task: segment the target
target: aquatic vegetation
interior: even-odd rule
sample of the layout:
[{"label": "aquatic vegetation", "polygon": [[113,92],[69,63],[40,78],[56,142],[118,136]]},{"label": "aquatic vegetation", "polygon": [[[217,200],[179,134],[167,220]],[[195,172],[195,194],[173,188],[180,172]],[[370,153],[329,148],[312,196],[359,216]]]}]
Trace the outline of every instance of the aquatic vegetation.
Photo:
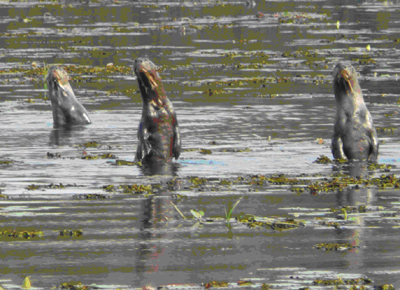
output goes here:
[{"label": "aquatic vegetation", "polygon": [[79,144],[74,145],[77,147],[92,148],[97,148],[101,146],[101,144],[100,144],[96,141],[90,141],[85,143]]},{"label": "aquatic vegetation", "polygon": [[338,222],[330,222],[322,221],[318,223],[318,225],[323,226],[338,228],[342,225]]},{"label": "aquatic vegetation", "polygon": [[313,281],[313,285],[326,285],[324,286],[333,285],[337,286],[344,285],[367,285],[372,284],[372,280],[371,279],[362,277],[357,279],[343,279],[340,277],[337,279],[327,280],[317,279]]},{"label": "aquatic vegetation", "polygon": [[207,179],[205,178],[194,177],[190,177],[190,182],[193,183],[194,188],[195,187],[199,187],[200,185],[204,185],[207,181]]},{"label": "aquatic vegetation", "polygon": [[232,215],[233,211],[235,208],[243,198],[243,196],[237,200],[235,204],[233,204],[233,201],[229,199],[227,202],[227,208],[228,209],[224,208],[225,212],[225,216],[226,220],[230,220]]},{"label": "aquatic vegetation", "polygon": [[32,284],[30,278],[32,276],[29,276],[25,277],[22,287],[22,288],[26,289],[30,289],[32,286]]},{"label": "aquatic vegetation", "polygon": [[305,24],[313,22],[317,22],[318,20],[322,20],[327,18],[327,15],[323,14],[308,13],[304,12],[300,13],[296,12],[279,12],[281,13],[276,13],[275,12],[274,17],[278,18],[279,23],[284,24],[284,23],[295,24]]},{"label": "aquatic vegetation", "polygon": [[281,219],[275,218],[259,217],[249,214],[244,214],[242,211],[236,219],[237,221],[248,225],[249,228],[259,228],[263,227],[268,229],[277,230],[281,231],[284,230],[296,229],[301,226],[304,226],[304,222],[302,221],[292,219],[288,218]]},{"label": "aquatic vegetation", "polygon": [[314,163],[325,164],[332,163],[332,160],[328,158],[328,157],[324,155],[320,155],[320,157],[319,157],[314,161],[312,162]]},{"label": "aquatic vegetation", "polygon": [[226,152],[236,153],[239,152],[251,152],[252,150],[250,148],[240,149],[228,148],[230,149],[224,149],[221,151]]},{"label": "aquatic vegetation", "polygon": [[394,286],[391,284],[382,284],[384,285],[379,285],[375,287],[375,289],[380,290],[395,290]]},{"label": "aquatic vegetation", "polygon": [[318,249],[322,249],[326,251],[340,251],[351,250],[355,248],[358,248],[358,246],[354,246],[349,243],[344,243],[340,244],[336,243],[318,243],[320,244],[316,244],[315,248]]},{"label": "aquatic vegetation", "polygon": [[239,286],[250,286],[255,285],[250,281],[238,281],[237,284]]},{"label": "aquatic vegetation", "polygon": [[124,165],[128,166],[132,166],[136,165],[140,166],[143,164],[140,162],[134,162],[123,160],[116,160],[115,165],[120,166],[124,166]]},{"label": "aquatic vegetation", "polygon": [[79,237],[83,235],[83,231],[81,230],[69,230],[63,229],[65,230],[60,230],[59,232],[59,236],[64,237],[70,236],[73,237]]},{"label": "aquatic vegetation", "polygon": [[[186,217],[179,209],[172,201],[171,203],[179,214],[180,214],[183,219],[188,219]],[[204,212],[203,213],[204,215]]]},{"label": "aquatic vegetation", "polygon": [[187,149],[183,149],[183,152],[188,152],[199,151],[199,149],[195,148],[189,148]]},{"label": "aquatic vegetation", "polygon": [[225,287],[228,287],[228,282],[224,281],[215,281],[215,280],[205,284],[204,286],[207,290],[208,289],[212,287],[217,288]]},{"label": "aquatic vegetation", "polygon": [[358,62],[360,64],[364,65],[371,64],[375,64],[377,61],[368,56],[364,56],[363,58],[359,59],[360,58],[354,59],[351,60],[354,62]]},{"label": "aquatic vegetation", "polygon": [[107,192],[115,192],[115,186],[113,185],[105,185],[104,187],[103,185],[103,190],[105,190]]},{"label": "aquatic vegetation", "polygon": [[203,154],[212,154],[212,151],[208,149],[200,149],[200,153]]},{"label": "aquatic vegetation", "polygon": [[31,190],[36,190],[40,188],[40,186],[32,184],[33,185],[29,185],[26,189]]},{"label": "aquatic vegetation", "polygon": [[395,130],[398,128],[392,127],[376,127],[377,134],[378,133],[387,133],[393,135]]},{"label": "aquatic vegetation", "polygon": [[193,218],[194,219],[195,219],[199,221],[202,221],[202,217],[204,216],[204,211],[202,210],[197,211],[195,210],[190,209],[191,214],[192,212]]},{"label": "aquatic vegetation", "polygon": [[106,199],[111,197],[109,195],[99,194],[75,194],[77,195],[73,195],[73,199],[93,199],[91,200]]},{"label": "aquatic vegetation", "polygon": [[293,187],[290,189],[293,193],[294,192],[298,194],[303,193],[305,192],[305,188],[301,187]]},{"label": "aquatic vegetation", "polygon": [[84,286],[80,281],[68,281],[70,282],[65,282],[60,284],[57,289],[68,290],[88,290],[89,288],[88,286]]},{"label": "aquatic vegetation", "polygon": [[171,191],[175,191],[180,189],[183,183],[183,180],[181,180],[176,177],[174,177],[174,178],[166,183],[167,185],[167,189]]},{"label": "aquatic vegetation", "polygon": [[[86,155],[82,157],[81,158],[81,159],[88,160],[106,159],[116,159],[116,156],[110,153],[103,153],[105,154],[97,155]],[[122,160],[117,160],[120,161]],[[120,165],[122,164],[117,164]],[[128,164],[123,164],[126,165]]]},{"label": "aquatic vegetation", "polygon": [[30,190],[47,189],[64,189],[65,187],[62,183],[58,184],[54,184],[52,183],[48,185],[37,185],[33,184],[26,187],[26,189]]},{"label": "aquatic vegetation", "polygon": [[120,185],[120,188],[123,189],[123,193],[126,194],[133,194],[133,193],[137,194],[144,193],[149,194],[153,194],[153,189],[152,185],[145,185],[133,184],[131,185]]},{"label": "aquatic vegetation", "polygon": [[383,211],[385,208],[382,206],[371,206],[361,205],[359,206],[346,206],[339,208],[331,208],[330,211],[334,213],[342,212],[343,214],[343,210],[347,212],[348,213],[363,213],[375,211]]},{"label": "aquatic vegetation", "polygon": [[371,171],[380,170],[382,172],[388,172],[394,167],[391,165],[387,164],[383,164],[371,163],[373,164],[369,164],[367,168],[369,168],[367,169]]},{"label": "aquatic vegetation", "polygon": [[9,165],[13,163],[13,161],[11,160],[0,160],[0,165]]},{"label": "aquatic vegetation", "polygon": [[265,179],[271,184],[280,185],[291,185],[304,184],[304,181],[294,178],[288,178],[283,174],[279,174],[281,175],[273,175],[270,177]]},{"label": "aquatic vegetation", "polygon": [[32,230],[34,231],[24,230],[18,230],[20,231],[8,229],[2,229],[4,230],[0,230],[0,237],[5,237],[20,238],[29,239],[38,237],[39,238],[43,237],[43,235],[44,235],[42,231]]}]

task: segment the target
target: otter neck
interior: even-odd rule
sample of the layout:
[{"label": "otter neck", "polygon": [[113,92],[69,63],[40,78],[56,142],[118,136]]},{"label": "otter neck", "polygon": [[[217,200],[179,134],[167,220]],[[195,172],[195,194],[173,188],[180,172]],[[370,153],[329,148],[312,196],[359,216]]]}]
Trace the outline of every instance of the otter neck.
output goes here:
[{"label": "otter neck", "polygon": [[165,105],[166,95],[162,85],[159,85],[155,88],[151,88],[153,89],[148,88],[146,91],[146,97],[144,98],[142,98],[143,103],[150,104],[150,103],[161,107]]},{"label": "otter neck", "polygon": [[359,86],[354,86],[353,91],[349,88],[348,87],[344,88],[343,87],[339,88],[335,87],[335,98],[337,103],[337,107],[341,109],[337,112],[343,112],[347,116],[351,116],[356,113],[361,109],[362,111],[365,107],[365,105],[361,91]]}]

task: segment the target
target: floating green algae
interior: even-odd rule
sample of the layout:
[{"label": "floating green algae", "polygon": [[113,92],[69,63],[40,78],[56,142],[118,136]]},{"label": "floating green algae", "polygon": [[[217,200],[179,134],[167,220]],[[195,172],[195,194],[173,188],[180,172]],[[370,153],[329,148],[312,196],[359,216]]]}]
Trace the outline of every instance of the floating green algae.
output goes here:
[{"label": "floating green algae", "polygon": [[71,230],[63,229],[65,230],[60,230],[59,232],[59,236],[62,237],[69,237],[67,236],[74,237],[79,237],[83,235],[83,231],[81,230]]},{"label": "floating green algae", "polygon": [[68,281],[70,282],[65,282],[60,284],[57,289],[68,290],[87,290],[90,288],[84,285],[79,281]]},{"label": "floating green algae", "polygon": [[341,243],[343,244],[335,243],[319,243],[314,247],[317,249],[321,249],[327,251],[340,251],[351,250],[359,247],[355,246],[354,246],[349,243]]},{"label": "floating green algae", "polygon": [[217,288],[223,288],[228,287],[228,282],[224,281],[214,281],[216,280],[209,282],[204,285],[205,288],[208,289],[212,287]]},{"label": "floating green algae", "polygon": [[330,160],[327,156],[323,155],[319,155],[321,156],[319,157],[314,161],[312,162],[315,163],[322,164],[326,164],[333,163],[331,159]]},{"label": "floating green algae", "polygon": [[131,184],[133,185],[120,185],[120,188],[123,189],[123,193],[126,194],[141,194],[139,193],[153,194],[153,187],[150,185],[145,186],[147,185]]},{"label": "floating green algae", "polygon": [[343,279],[339,277],[338,279],[322,280],[324,279],[317,279],[313,281],[313,285],[326,285],[324,286],[333,285],[337,286],[344,285],[368,285],[372,283],[372,280],[368,278],[364,278],[364,277],[356,279]]},{"label": "floating green algae", "polygon": [[58,184],[54,184],[52,183],[48,185],[39,185],[33,184],[26,187],[26,189],[31,190],[48,189],[63,189],[67,186],[64,186],[62,183]]},{"label": "floating green algae", "polygon": [[106,199],[111,197],[110,195],[98,194],[75,194],[77,195],[73,195],[73,199],[86,199],[93,200]]},{"label": "floating green algae", "polygon": [[29,239],[39,237],[40,239],[44,235],[42,231],[38,231],[34,230],[33,231],[25,230],[18,230],[20,231],[8,229],[2,229],[4,230],[0,230],[0,237],[4,237],[19,238]]},{"label": "floating green algae", "polygon": [[133,166],[137,165],[140,166],[143,164],[139,161],[140,162],[134,162],[123,160],[116,160],[115,165],[120,166]]},{"label": "floating green algae", "polygon": [[241,223],[247,224],[248,228],[265,228],[269,229],[282,231],[283,230],[287,230],[296,229],[301,226],[305,226],[304,221],[287,218],[280,218],[282,219],[277,218],[259,217],[249,214],[240,213],[236,220]]}]

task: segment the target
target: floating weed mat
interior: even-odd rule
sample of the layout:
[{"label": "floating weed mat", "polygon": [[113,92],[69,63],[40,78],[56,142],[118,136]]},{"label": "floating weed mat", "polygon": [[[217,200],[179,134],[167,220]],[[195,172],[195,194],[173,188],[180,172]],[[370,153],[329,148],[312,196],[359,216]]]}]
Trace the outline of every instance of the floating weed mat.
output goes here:
[{"label": "floating weed mat", "polygon": [[108,149],[106,150],[112,149],[112,146],[104,144],[101,144],[96,141],[89,141],[89,142],[72,145],[75,147],[82,148],[91,148],[104,149]]},{"label": "floating weed mat", "polygon": [[111,195],[99,194],[77,194],[72,196],[73,199],[77,199],[92,200],[98,200],[111,198]]},{"label": "floating weed mat", "polygon": [[82,157],[80,158],[84,160],[89,160],[106,159],[116,159],[116,156],[110,153],[103,153],[105,154],[97,155],[90,155],[88,154]]},{"label": "floating weed mat", "polygon": [[0,237],[13,238],[20,238],[27,239],[38,238],[42,238],[44,235],[42,231],[38,231],[34,230],[32,231],[26,230],[16,231],[18,230],[4,229],[2,230],[0,230]]},{"label": "floating weed mat", "polygon": [[[100,66],[92,67],[71,65],[67,66],[63,66],[63,69],[69,74],[75,75],[71,81],[75,81],[82,82],[88,81],[88,78],[80,76],[89,75],[96,79],[103,79],[107,80],[110,76],[119,75],[129,75],[133,74],[133,70],[128,66],[116,66],[110,63],[105,66]],[[0,70],[0,76],[14,76],[17,74],[27,77],[32,81],[43,81],[43,80],[47,74],[48,66],[40,66],[33,62],[31,67],[26,66]],[[97,48],[93,48],[93,50],[97,50]]]},{"label": "floating weed mat", "polygon": [[316,244],[314,248],[323,250],[328,251],[344,251],[349,250],[349,251],[360,247],[356,246],[355,246],[349,243],[341,243],[343,244],[335,243],[318,243],[320,244]]},{"label": "floating weed mat", "polygon": [[158,185],[145,185],[133,184],[131,185],[120,185],[120,189],[122,189],[124,194],[154,194],[154,189],[157,189],[161,187]]},{"label": "floating weed mat", "polygon": [[59,236],[62,237],[79,237],[83,235],[83,231],[81,230],[71,230],[63,229],[65,230],[60,230],[59,232]]},{"label": "floating weed mat", "polygon": [[[322,177],[318,175],[306,177],[307,176],[292,177],[281,174],[268,175],[270,176],[258,175],[247,175],[228,179],[213,177],[202,177],[194,176],[183,178],[175,177],[169,181],[148,185],[135,184],[129,185],[121,185],[117,188],[112,185],[103,186],[102,189],[109,192],[115,192],[139,194],[141,193],[150,194],[158,193],[163,190],[166,191],[173,191],[181,196],[185,196],[187,193],[194,194],[202,192],[218,192],[233,191],[242,194],[249,192],[256,192],[279,189],[286,189],[298,194],[305,193],[310,193],[314,195],[322,193],[332,193],[343,190],[350,187],[355,189],[366,188],[391,189],[400,189],[400,180],[394,175],[383,175],[379,177],[374,177],[356,178],[341,174],[334,174],[329,177]],[[178,191],[186,191],[182,194]]]},{"label": "floating weed mat", "polygon": [[237,288],[242,289],[247,286],[252,288],[257,287],[258,289],[265,290],[272,289],[269,285],[265,283],[261,284],[259,283],[255,283],[250,280],[241,280],[235,283],[230,283],[226,281],[218,281],[214,280],[207,283],[203,284],[206,289],[221,288]]},{"label": "floating weed mat", "polygon": [[[37,190],[54,189],[66,189],[64,188],[68,187],[72,185],[65,185],[65,187],[62,183],[58,184],[54,184],[52,183],[48,185],[41,185],[33,184],[26,187],[27,190]],[[76,186],[75,184],[74,186]]]},{"label": "floating weed mat", "polygon": [[4,165],[9,165],[13,164],[13,161],[11,160],[0,160],[0,167],[2,167]]},{"label": "floating weed mat", "polygon": [[120,166],[133,166],[137,165],[138,166],[142,166],[142,164],[139,160],[139,162],[134,162],[123,160],[116,160],[114,164],[113,162],[113,165]]},{"label": "floating weed mat", "polygon": [[245,224],[250,228],[265,228],[269,229],[282,231],[283,230],[290,230],[305,226],[305,221],[286,218],[277,218],[259,217],[249,214],[242,213],[235,219],[239,222]]},{"label": "floating weed mat", "polygon": [[322,279],[317,279],[313,281],[313,285],[322,285],[326,286],[331,285],[337,286],[344,285],[367,285],[372,284],[372,280],[368,278],[364,278],[352,279],[345,279],[338,277],[340,278],[329,280],[331,279],[326,280]]}]

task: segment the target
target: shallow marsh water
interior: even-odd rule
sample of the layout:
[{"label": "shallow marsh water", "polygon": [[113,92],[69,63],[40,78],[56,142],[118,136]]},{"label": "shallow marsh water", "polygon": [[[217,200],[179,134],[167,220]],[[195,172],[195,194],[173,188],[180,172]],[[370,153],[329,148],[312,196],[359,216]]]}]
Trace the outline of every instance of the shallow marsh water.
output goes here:
[{"label": "shallow marsh water", "polygon": [[[359,1],[126,1],[18,2],[0,1],[0,102],[2,133],[0,140],[1,160],[13,160],[11,165],[0,164],[1,193],[10,198],[0,200],[1,229],[42,230],[45,236],[31,239],[0,237],[0,283],[5,289],[16,288],[29,275],[34,287],[47,289],[71,280],[106,288],[136,288],[149,284],[156,286],[172,283],[193,283],[182,288],[201,288],[200,284],[214,280],[230,282],[233,288],[238,280],[252,280],[257,288],[266,283],[276,289],[325,288],[311,284],[314,279],[325,279],[369,277],[375,286],[388,283],[400,288],[399,271],[398,210],[400,197],[398,190],[348,187],[340,191],[312,195],[308,192],[294,193],[291,186],[271,184],[257,188],[247,185],[220,186],[220,180],[235,180],[238,176],[282,174],[321,181],[340,171],[355,176],[379,176],[386,173],[349,166],[324,165],[313,163],[320,155],[332,156],[329,148],[335,110],[330,72],[338,61],[351,61],[359,73],[365,100],[377,127],[381,127],[379,163],[399,166],[398,103],[400,3],[396,1]],[[146,176],[138,166],[115,166],[115,159],[84,160],[80,157],[110,153],[123,160],[133,161],[137,143],[136,130],[141,114],[141,102],[135,77],[131,70],[132,60],[144,55],[160,66],[165,89],[177,112],[185,150],[172,170],[179,180],[188,181],[191,176],[214,179],[215,183],[201,189],[187,186],[168,188],[173,176]],[[45,100],[43,75],[33,70],[33,61],[38,68],[55,63],[66,65],[73,80],[71,84],[79,100],[88,110],[94,124],[69,130],[53,129],[50,102]],[[304,220],[305,226],[292,230],[252,229],[234,220],[227,224],[223,219],[227,202],[236,200],[244,196],[232,215],[242,212],[262,217],[290,217]],[[349,215],[351,221],[336,228],[319,225],[317,218],[340,220],[328,209],[359,205],[382,206],[384,210]],[[162,187],[153,197],[105,192],[104,185],[158,184]],[[315,248],[316,243],[346,243],[359,247],[349,251],[323,251]],[[171,202],[187,217],[191,217],[190,210],[205,210],[205,217],[214,220],[200,224],[191,219],[183,220]],[[59,230],[83,230],[81,237],[59,237]],[[82,194],[103,195],[109,198],[97,200],[79,199]],[[94,140],[103,145],[98,148],[86,148],[78,145]],[[195,149],[209,149],[213,154],[202,154]],[[61,158],[48,158],[48,153],[59,154]],[[399,175],[399,168],[393,168],[389,174]],[[29,185],[42,186],[37,190],[28,190]],[[174,194],[188,196],[176,200]],[[106,69],[111,62],[117,69]]]}]

